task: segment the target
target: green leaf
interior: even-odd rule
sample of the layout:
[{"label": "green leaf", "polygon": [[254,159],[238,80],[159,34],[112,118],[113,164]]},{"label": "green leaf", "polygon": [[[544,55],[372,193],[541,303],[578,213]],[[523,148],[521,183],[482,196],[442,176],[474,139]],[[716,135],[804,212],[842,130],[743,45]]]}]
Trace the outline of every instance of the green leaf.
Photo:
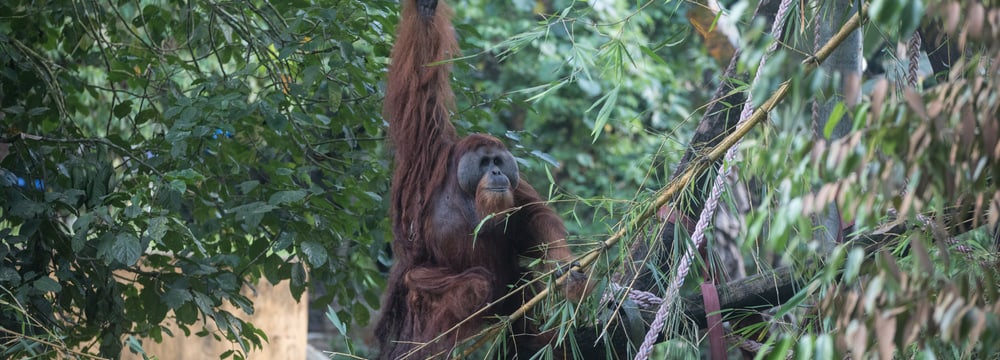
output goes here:
[{"label": "green leaf", "polygon": [[192,299],[190,292],[185,289],[174,288],[170,288],[161,298],[163,303],[171,309],[177,309]]},{"label": "green leaf", "polygon": [[142,215],[142,210],[139,206],[135,205],[130,205],[126,207],[125,208],[122,213],[127,219],[134,219],[140,215],[141,213]]},{"label": "green leaf", "polygon": [[187,184],[182,180],[171,180],[168,185],[169,189],[176,191],[176,192],[181,194],[185,193],[185,192],[187,188]]},{"label": "green leaf", "polygon": [[311,241],[305,241],[300,246],[300,251],[306,255],[309,263],[316,267],[324,265],[328,258],[328,254],[325,248],[317,242]]},{"label": "green leaf", "polygon": [[157,118],[159,115],[158,111],[154,108],[148,108],[141,111],[136,115],[135,120],[136,124],[141,125],[145,123],[150,120]]},{"label": "green leaf", "polygon": [[169,172],[165,174],[166,178],[171,179],[183,179],[189,182],[203,181],[206,177],[196,170],[189,168],[185,168],[187,169],[183,169]]},{"label": "green leaf", "polygon": [[[653,51],[653,50],[646,46],[640,46],[640,50],[646,55],[658,63],[663,66],[669,66],[669,64],[661,57]],[[720,14],[721,16],[721,11]]]},{"label": "green leaf", "polygon": [[131,111],[132,102],[131,100],[127,100],[119,104],[114,107],[113,112],[114,116],[119,119],[123,118],[128,115]]},{"label": "green leaf", "polygon": [[268,204],[276,206],[289,203],[296,202],[304,198],[308,193],[304,190],[293,190],[291,191],[280,191],[273,194],[269,199]]},{"label": "green leaf", "polygon": [[801,289],[780,307],[775,316],[784,315],[789,312],[795,309],[811,295],[814,293],[812,286],[808,286]]},{"label": "green leaf", "polygon": [[328,306],[326,314],[328,319],[335,328],[342,334],[347,334],[347,328],[346,324],[342,321],[336,311],[330,306]]},{"label": "green leaf", "polygon": [[359,323],[368,323],[371,315],[371,311],[360,301],[355,301],[352,306],[352,315],[354,320]]},{"label": "green leaf", "polygon": [[830,139],[834,129],[837,125],[843,118],[847,110],[845,104],[842,102],[837,102],[832,110],[830,115],[824,127],[823,131],[823,135],[825,139]]},{"label": "green leaf", "polygon": [[169,228],[167,224],[168,224],[168,219],[165,217],[159,216],[161,217],[156,217],[149,220],[148,223],[145,236],[145,240],[154,242],[159,243]]},{"label": "green leaf", "polygon": [[599,136],[602,132],[605,125],[610,118],[610,114],[617,104],[618,93],[621,87],[616,85],[614,89],[605,95],[587,111],[590,112],[599,103],[603,103],[601,108],[595,120],[595,123],[591,134],[593,137],[592,142],[596,142]]},{"label": "green leaf", "polygon": [[39,278],[32,282],[32,285],[34,288],[44,292],[60,292],[62,289],[61,285],[55,280],[46,276],[44,276]]},{"label": "green leaf", "polygon": [[242,194],[248,194],[258,186],[260,185],[260,182],[256,180],[252,180],[250,181],[246,181],[239,184],[238,187],[240,190]]},{"label": "green leaf", "polygon": [[373,200],[377,202],[383,201],[381,195],[378,194],[370,191],[365,191],[366,196],[367,195]]},{"label": "green leaf", "polygon": [[79,216],[72,226],[74,233],[73,237],[71,240],[71,246],[74,252],[78,252],[82,250],[86,241],[91,223],[94,219],[94,215],[91,213],[86,213]]},{"label": "green leaf", "polygon": [[843,279],[846,284],[853,284],[856,278],[857,279],[860,272],[860,268],[864,261],[864,250],[858,247],[850,249],[844,271]]},{"label": "green leaf", "polygon": [[824,273],[824,281],[828,283],[832,283],[836,281],[836,277],[841,271],[843,263],[846,259],[847,251],[844,246],[838,246],[833,249],[831,253],[827,258]]},{"label": "green leaf", "polygon": [[278,283],[287,278],[287,275],[282,277],[282,267],[276,264],[271,264],[271,266],[261,266],[263,267],[262,271],[265,278],[273,285]]},{"label": "green leaf", "polygon": [[47,107],[36,107],[38,108],[33,108],[29,110],[28,110],[27,114],[29,117],[33,117],[41,115],[48,111],[50,109]]},{"label": "green leaf", "polygon": [[297,235],[295,232],[284,232],[279,235],[277,241],[273,242],[272,249],[274,251],[282,251],[286,249],[293,244],[294,240]]},{"label": "green leaf", "polygon": [[8,267],[0,268],[0,282],[7,283],[18,284],[21,280],[21,275],[15,269]]},{"label": "green leaf", "polygon": [[146,353],[143,348],[141,339],[138,338],[132,335],[129,335],[126,340],[126,343],[131,351],[144,357],[146,357]]},{"label": "green leaf", "polygon": [[277,208],[272,205],[261,203],[263,202],[255,202],[249,204],[238,206],[230,209],[229,212],[234,213],[239,220],[243,221],[246,226],[250,228],[255,228],[260,222],[265,214]]},{"label": "green leaf", "polygon": [[199,310],[205,315],[209,316],[222,313],[217,311],[216,313],[214,303],[211,297],[206,294],[199,291],[192,291],[193,299]]},{"label": "green leaf", "polygon": [[556,92],[569,82],[562,80],[552,84],[548,84],[526,89],[521,90],[521,92],[532,92],[544,89],[544,90],[537,94],[532,96],[527,99],[528,102],[536,102],[540,100],[549,94]]},{"label": "green leaf", "polygon": [[922,0],[908,0],[901,17],[902,23],[899,29],[899,34],[904,36],[908,34],[912,34],[920,24],[924,16],[925,11]]},{"label": "green leaf", "polygon": [[553,166],[558,168],[560,166],[558,161],[551,155],[547,153],[537,150],[532,150],[531,153],[534,156],[548,163]]},{"label": "green leaf", "polygon": [[285,127],[287,127],[288,122],[286,117],[276,112],[268,113],[265,119],[265,124],[271,129],[277,131],[283,131]]},{"label": "green leaf", "polygon": [[165,300],[159,296],[158,292],[153,286],[144,285],[139,294],[138,299],[142,306],[146,311],[145,317],[152,322],[157,323],[163,320],[168,312],[169,308],[164,302]]},{"label": "green leaf", "polygon": [[794,351],[795,359],[812,359],[814,355],[815,343],[816,342],[815,335],[811,334],[806,334],[800,338]]},{"label": "green leaf", "polygon": [[301,295],[305,292],[306,276],[306,272],[301,262],[295,262],[291,264],[291,277],[290,290],[294,298],[297,300],[301,299]]},{"label": "green leaf", "polygon": [[130,233],[119,233],[115,239],[114,244],[110,250],[111,258],[127,266],[131,266],[137,263],[143,251],[139,239]]},{"label": "green leaf", "polygon": [[10,199],[9,215],[23,219],[32,219],[41,216],[49,208],[43,204],[27,199]]},{"label": "green leaf", "polygon": [[195,323],[198,319],[198,312],[197,308],[193,302],[186,302],[174,311],[177,321],[181,324],[191,324]]},{"label": "green leaf", "polygon": [[898,22],[905,6],[905,2],[898,0],[872,0],[868,9],[868,16],[878,25],[887,28],[894,28],[898,26]]}]

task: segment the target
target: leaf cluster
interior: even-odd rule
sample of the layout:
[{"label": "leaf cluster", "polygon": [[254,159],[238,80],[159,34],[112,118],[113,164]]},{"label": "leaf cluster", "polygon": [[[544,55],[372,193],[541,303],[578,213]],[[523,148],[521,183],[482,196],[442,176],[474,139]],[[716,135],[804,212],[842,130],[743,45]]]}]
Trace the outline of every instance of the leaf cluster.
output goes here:
[{"label": "leaf cluster", "polygon": [[[364,324],[378,304],[385,254],[388,164],[383,155],[380,83],[385,67],[396,10],[393,2],[213,2],[123,1],[59,2],[43,5],[28,0],[0,3],[0,108],[2,208],[0,212],[0,301],[19,305],[0,309],[4,357],[51,356],[74,348],[115,358],[128,346],[141,350],[128,336],[163,339],[167,322],[175,322],[183,332],[228,339],[240,347],[224,355],[240,358],[267,341],[265,333],[220,306],[227,303],[247,315],[255,312],[249,296],[256,281],[290,282],[293,295],[302,302],[307,285],[322,285],[311,301],[320,304],[339,303],[339,318]],[[209,321],[220,330],[216,334],[204,330]]]}]

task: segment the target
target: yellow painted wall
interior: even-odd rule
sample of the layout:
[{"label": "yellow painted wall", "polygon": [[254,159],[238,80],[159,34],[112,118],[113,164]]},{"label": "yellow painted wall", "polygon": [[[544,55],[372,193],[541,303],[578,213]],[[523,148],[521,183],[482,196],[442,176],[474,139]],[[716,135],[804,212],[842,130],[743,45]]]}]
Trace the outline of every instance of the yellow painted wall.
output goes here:
[{"label": "yellow painted wall", "polygon": [[[263,344],[263,349],[248,353],[248,360],[261,360],[282,359],[298,360],[306,358],[308,322],[308,293],[303,293],[301,302],[296,302],[289,292],[288,280],[273,286],[265,280],[258,284],[256,297],[249,289],[244,289],[244,295],[249,297],[254,303],[255,309],[254,315],[248,316],[228,303],[222,308],[242,318],[248,320],[267,334],[270,342]],[[218,359],[220,354],[228,350],[239,349],[239,346],[225,341],[216,341],[213,337],[183,336],[184,332],[174,326],[168,326],[176,337],[172,338],[164,336],[163,342],[159,344],[150,339],[143,339],[143,346],[147,354],[163,360],[185,360]],[[132,353],[126,349],[123,353],[122,360],[142,360],[141,356]],[[215,330],[214,321],[209,320],[208,325],[209,330]],[[201,330],[199,325],[189,327],[193,333]]]}]

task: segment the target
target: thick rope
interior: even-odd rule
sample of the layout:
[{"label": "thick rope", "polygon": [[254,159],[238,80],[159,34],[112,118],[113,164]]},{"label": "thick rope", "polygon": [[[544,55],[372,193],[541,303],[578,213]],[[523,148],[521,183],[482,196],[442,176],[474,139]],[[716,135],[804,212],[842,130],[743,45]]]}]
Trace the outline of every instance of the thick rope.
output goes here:
[{"label": "thick rope", "polygon": [[[713,217],[724,187],[724,182],[731,169],[728,165],[735,157],[736,151],[742,139],[739,139],[736,144],[727,150],[722,167],[716,177],[711,192],[692,235],[692,244],[688,247],[680,261],[674,281],[668,288],[648,332],[634,359],[639,360],[647,360],[658,337],[662,331],[669,314],[670,308],[690,269],[694,254],[704,239],[704,232]],[[787,13],[791,5],[791,0],[782,0],[771,30],[774,40],[763,55],[752,84],[758,83],[761,73],[770,54],[777,50],[778,46],[777,39],[781,39]],[[753,95],[752,91],[747,91],[746,101],[742,110],[737,127],[746,122],[753,112]]]},{"label": "thick rope", "polygon": [[919,90],[918,87],[918,79],[919,81],[918,73],[920,56],[921,38],[919,32],[915,31],[908,43],[907,56],[909,63],[907,77],[907,85],[915,91]]},{"label": "thick rope", "polygon": [[[821,133],[819,126],[819,117],[820,105],[818,100],[815,96],[812,101],[811,112],[811,126],[812,134],[817,134]],[[822,46],[822,42],[820,41],[821,33],[821,27],[818,23],[813,28],[814,32],[814,36],[813,40],[814,42],[814,46],[813,53],[817,53]]]},{"label": "thick rope", "polygon": [[[603,301],[611,301],[615,297],[620,297],[621,292],[627,292],[628,298],[640,308],[647,309],[655,306],[659,306],[663,303],[663,299],[650,292],[628,288],[617,284],[612,281],[609,285],[609,289],[605,292]],[[754,353],[759,352],[763,346],[760,342],[754,341],[732,333],[728,333],[726,338],[741,349]]]},{"label": "thick rope", "polygon": [[651,308],[655,306],[659,306],[663,303],[663,299],[650,292],[627,288],[613,282],[609,282],[609,288],[605,293],[601,303],[610,302],[619,297],[620,292],[627,291],[629,299],[633,301],[638,307],[645,308]]}]

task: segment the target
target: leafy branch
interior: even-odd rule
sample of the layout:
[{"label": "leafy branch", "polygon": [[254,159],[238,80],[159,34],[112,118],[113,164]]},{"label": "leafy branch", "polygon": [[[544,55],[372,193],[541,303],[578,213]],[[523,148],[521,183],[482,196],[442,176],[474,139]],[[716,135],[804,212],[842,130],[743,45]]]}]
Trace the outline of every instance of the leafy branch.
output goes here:
[{"label": "leafy branch", "polygon": [[165,175],[156,168],[144,161],[139,157],[134,156],[130,151],[112,142],[106,138],[88,138],[78,139],[54,138],[25,133],[21,132],[12,137],[0,139],[0,143],[9,143],[18,139],[63,144],[95,144],[104,145],[112,148],[119,152],[123,156],[135,161],[147,168],[162,178]]},{"label": "leafy branch", "polygon": [[[656,212],[671,201],[698,176],[707,170],[754,127],[767,118],[767,114],[788,94],[791,86],[791,80],[785,80],[769,98],[756,109],[750,117],[730,134],[724,137],[720,143],[706,150],[703,156],[692,161],[684,172],[674,179],[648,204],[624,226],[607,239],[600,242],[600,246],[592,249],[579,257],[579,266],[572,269],[572,271],[582,271],[599,259],[604,253],[632,232],[643,227]],[[811,73],[845,40],[850,33],[860,27],[862,20],[861,15],[867,7],[867,3],[862,10],[854,14],[829,41],[814,54],[801,62],[805,74]],[[547,287],[539,292],[504,320],[512,321],[522,317],[551,293],[554,287],[562,286],[570,274],[563,274]],[[493,327],[483,331],[481,339],[465,350],[465,355],[469,354],[502,329],[501,327]]]}]

